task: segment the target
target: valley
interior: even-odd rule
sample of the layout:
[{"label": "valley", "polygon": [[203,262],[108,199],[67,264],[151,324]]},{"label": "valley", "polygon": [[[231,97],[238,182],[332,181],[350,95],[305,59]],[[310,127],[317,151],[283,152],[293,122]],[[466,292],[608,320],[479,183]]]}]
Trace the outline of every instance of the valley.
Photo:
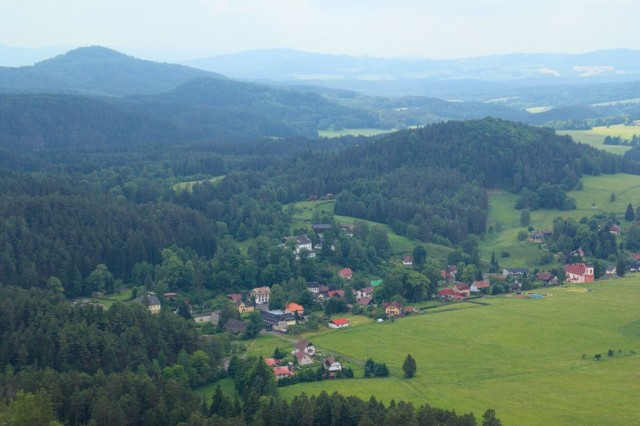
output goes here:
[{"label": "valley", "polygon": [[[438,418],[441,424],[489,425],[506,424],[631,424],[639,414],[635,392],[639,328],[634,306],[640,280],[640,154],[635,123],[640,117],[635,52],[620,51],[560,57],[528,55],[427,62],[318,56],[295,76],[334,72],[337,63],[402,70],[396,79],[361,79],[359,73],[321,85],[311,79],[288,81],[299,55],[291,51],[276,70],[263,63],[261,79],[235,79],[225,74],[238,58],[220,58],[218,71],[139,59],[111,49],[96,46],[80,48],[30,66],[0,67],[0,366],[0,423],[25,413],[25,401],[35,401],[33,424],[320,424],[410,424]],[[573,62],[604,57],[626,72],[586,76]],[[445,79],[407,77],[408,69],[423,66],[450,75]],[[246,54],[245,72],[253,72],[255,56]],[[418,367],[414,378],[410,372],[409,353]],[[295,354],[290,353],[299,339],[308,339]],[[320,368],[321,357],[335,358]]]}]

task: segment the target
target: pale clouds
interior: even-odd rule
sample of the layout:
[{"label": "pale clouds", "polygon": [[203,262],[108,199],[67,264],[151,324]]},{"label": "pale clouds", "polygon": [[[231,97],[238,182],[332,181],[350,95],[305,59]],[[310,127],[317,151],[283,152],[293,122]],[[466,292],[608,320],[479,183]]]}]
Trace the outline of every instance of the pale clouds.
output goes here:
[{"label": "pale clouds", "polygon": [[636,0],[544,0],[532,1],[510,0],[448,0],[434,1],[398,0],[394,1],[372,0],[130,0],[125,2],[97,0],[0,0],[0,44],[28,47],[55,45],[78,46],[99,44],[118,49],[133,50],[143,48],[181,50],[210,54],[279,47],[327,53],[379,56],[419,56],[437,58],[476,56],[517,52],[583,52],[606,48],[640,48],[640,31],[636,22],[640,12],[640,3]]}]

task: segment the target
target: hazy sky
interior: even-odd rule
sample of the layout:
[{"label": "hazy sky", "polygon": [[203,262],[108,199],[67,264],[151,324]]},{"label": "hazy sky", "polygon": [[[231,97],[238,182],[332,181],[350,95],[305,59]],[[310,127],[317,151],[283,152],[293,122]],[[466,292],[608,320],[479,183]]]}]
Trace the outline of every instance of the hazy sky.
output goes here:
[{"label": "hazy sky", "polygon": [[325,53],[378,56],[418,56],[432,58],[451,58],[522,52],[555,52],[576,53],[608,48],[640,48],[640,0],[273,0],[0,0],[0,45],[23,47],[101,45],[130,53],[147,51],[159,56],[187,58],[265,48],[290,48]]}]

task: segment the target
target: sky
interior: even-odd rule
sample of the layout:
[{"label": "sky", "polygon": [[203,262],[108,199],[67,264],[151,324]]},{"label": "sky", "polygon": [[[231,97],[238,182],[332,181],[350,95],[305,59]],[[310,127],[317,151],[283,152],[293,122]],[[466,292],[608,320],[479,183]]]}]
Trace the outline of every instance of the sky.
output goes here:
[{"label": "sky", "polygon": [[149,59],[182,60],[257,49],[289,48],[319,53],[385,57],[459,58],[514,53],[579,53],[612,48],[640,49],[640,1],[634,0],[166,0],[0,0],[0,45],[25,48],[60,47],[71,48],[93,45],[100,45]]}]

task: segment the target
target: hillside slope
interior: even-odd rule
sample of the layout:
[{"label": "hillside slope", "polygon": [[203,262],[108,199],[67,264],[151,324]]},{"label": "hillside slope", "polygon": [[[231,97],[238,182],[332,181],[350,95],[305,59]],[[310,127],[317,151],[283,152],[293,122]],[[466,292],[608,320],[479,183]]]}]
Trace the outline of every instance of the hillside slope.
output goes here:
[{"label": "hillside slope", "polygon": [[118,96],[136,94],[149,94],[165,92],[189,80],[202,77],[215,78],[225,78],[218,74],[173,64],[166,64],[137,59],[103,47],[94,46],[79,48],[31,66],[14,68],[0,67],[0,92],[21,92],[74,93]]}]

